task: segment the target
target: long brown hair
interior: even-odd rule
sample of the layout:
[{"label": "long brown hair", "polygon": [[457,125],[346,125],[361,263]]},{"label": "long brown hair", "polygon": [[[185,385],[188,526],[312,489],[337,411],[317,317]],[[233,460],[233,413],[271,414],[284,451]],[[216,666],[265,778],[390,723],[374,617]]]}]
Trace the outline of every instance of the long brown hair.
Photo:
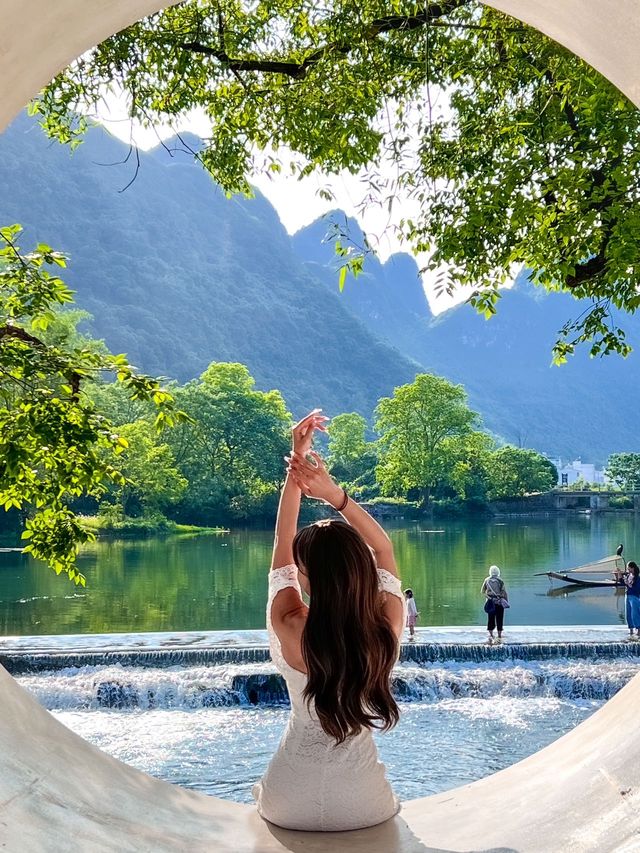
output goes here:
[{"label": "long brown hair", "polygon": [[356,530],[343,521],[331,520],[308,526],[298,532],[293,543],[294,561],[309,578],[310,604],[302,639],[302,653],[307,671],[307,684],[303,692],[308,704],[313,702],[322,729],[339,743],[367,728],[391,729],[399,720],[399,710],[390,689],[390,675],[398,654],[398,640],[383,612],[375,562],[368,546]]}]

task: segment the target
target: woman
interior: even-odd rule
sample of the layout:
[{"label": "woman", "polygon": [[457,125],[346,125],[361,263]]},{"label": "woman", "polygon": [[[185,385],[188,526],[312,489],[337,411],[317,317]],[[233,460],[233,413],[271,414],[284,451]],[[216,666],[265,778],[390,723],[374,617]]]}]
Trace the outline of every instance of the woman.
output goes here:
[{"label": "woman", "polygon": [[494,631],[497,626],[497,635],[496,644],[500,644],[502,640],[505,607],[503,602],[508,602],[508,597],[505,585],[500,576],[500,568],[492,564],[489,570],[489,575],[483,582],[481,589],[486,598],[485,609],[488,615],[487,629],[489,637],[487,641],[490,645],[494,643]]},{"label": "woman", "polygon": [[[640,570],[637,564],[633,561],[629,561],[624,579],[625,583],[626,615],[631,640],[640,638]],[[634,637],[634,628],[637,634]]]},{"label": "woman", "polygon": [[[399,807],[378,757],[372,734],[374,727],[387,730],[396,724],[400,713],[390,690],[390,675],[398,656],[399,641],[405,622],[405,606],[391,542],[381,527],[332,480],[319,456],[311,451],[314,430],[325,430],[326,419],[316,409],[294,427],[292,451],[278,510],[267,607],[267,626],[273,663],[286,680],[292,709],[283,738],[261,781],[253,787],[258,810],[265,819],[285,828],[308,830],[350,830],[375,825],[397,814]],[[301,494],[327,502],[340,512],[344,520],[326,520],[296,531]],[[309,595],[309,605],[304,604],[301,588]]]}]

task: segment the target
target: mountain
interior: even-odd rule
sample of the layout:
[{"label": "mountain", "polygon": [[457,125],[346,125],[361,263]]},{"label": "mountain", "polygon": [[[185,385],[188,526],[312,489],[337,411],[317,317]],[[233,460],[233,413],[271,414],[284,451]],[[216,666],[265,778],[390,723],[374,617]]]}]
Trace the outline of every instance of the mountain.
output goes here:
[{"label": "mountain", "polygon": [[[504,292],[496,316],[487,321],[466,304],[440,316],[430,329],[431,365],[437,370],[446,366],[452,379],[467,383],[474,401],[481,401],[486,423],[510,441],[527,445],[566,458],[576,456],[603,464],[611,452],[640,449],[636,424],[640,415],[640,400],[637,393],[639,355],[635,352],[625,360],[616,355],[591,359],[586,348],[581,348],[562,366],[551,366],[551,350],[560,329],[568,319],[577,317],[586,306],[566,294],[544,294],[521,278],[512,289]],[[640,346],[640,325],[637,317],[622,317],[622,325],[628,330],[630,342]]]},{"label": "mountain", "polygon": [[143,370],[185,381],[200,374],[212,360],[245,362],[261,388],[279,388],[296,415],[318,404],[332,414],[356,409],[369,418],[379,396],[390,394],[396,385],[411,381],[420,367],[376,336],[350,312],[342,299],[325,288],[297,256],[275,210],[264,197],[227,199],[189,155],[177,151],[170,158],[163,149],[139,153],[140,168],[130,188],[123,189],[135,173],[135,153],[123,164],[130,149],[100,128],[92,129],[76,152],[48,141],[36,123],[22,116],[0,138],[0,222],[24,224],[23,248],[41,240],[69,254],[71,259],[64,278],[77,292],[77,303],[94,315],[91,332],[105,340],[111,351],[124,352]]},{"label": "mountain", "polygon": [[[640,450],[637,424],[640,418],[640,397],[637,392],[640,356],[635,351],[625,360],[616,355],[592,360],[584,346],[561,367],[551,365],[551,350],[559,330],[568,319],[577,317],[590,304],[563,293],[551,294],[532,285],[525,274],[519,276],[513,288],[502,291],[497,314],[487,321],[466,303],[434,317],[416,292],[420,285],[416,263],[405,255],[395,255],[384,265],[374,256],[366,255],[363,274],[356,281],[348,278],[343,295],[346,304],[377,334],[430,370],[466,386],[473,407],[481,413],[485,426],[509,442],[533,447],[554,456],[582,459],[604,463],[611,452]],[[293,243],[299,255],[332,293],[339,292],[333,243],[321,240],[327,232],[328,222],[337,222],[360,242],[362,236],[357,224],[336,210],[293,235]],[[640,347],[640,315],[616,317],[632,346]],[[388,268],[400,259],[400,275],[392,278]]]},{"label": "mountain", "polygon": [[[343,294],[339,293],[334,246],[325,240],[326,217],[289,237],[265,197],[227,199],[179,144],[171,157],[162,147],[139,154],[140,168],[131,186],[124,188],[135,174],[136,153],[101,129],[92,129],[77,152],[48,141],[34,121],[22,116],[0,138],[0,224],[23,223],[23,247],[42,240],[72,256],[64,277],[77,291],[77,303],[94,314],[91,331],[117,352],[126,352],[143,370],[185,380],[196,376],[214,359],[246,362],[260,388],[280,388],[295,415],[319,404],[331,414],[355,410],[370,418],[378,397],[391,394],[396,385],[411,381],[418,370],[430,370],[465,385],[487,428],[509,441],[553,454],[603,463],[611,452],[640,450],[636,427],[640,419],[640,398],[637,393],[638,355],[590,360],[584,348],[563,367],[551,367],[551,347],[562,324],[586,307],[566,294],[546,294],[521,276],[513,288],[503,292],[497,315],[488,322],[465,304],[434,317],[429,309],[414,259],[399,253],[384,263],[368,254],[361,277],[348,277]],[[337,210],[330,217],[357,242],[363,239],[360,228]],[[632,345],[640,346],[640,317],[620,317]]]},{"label": "mountain", "polygon": [[[374,253],[368,253],[362,273],[356,278],[348,276],[340,298],[349,311],[363,321],[376,335],[384,338],[419,362],[424,356],[426,335],[432,316],[420,278],[418,267],[412,256],[405,254],[392,255],[384,265]],[[340,261],[335,252],[334,228],[338,228],[348,235],[350,244],[360,248],[364,243],[364,236],[357,222],[340,211],[332,211],[292,236],[292,244],[300,259],[331,293],[338,293],[338,272]]]}]

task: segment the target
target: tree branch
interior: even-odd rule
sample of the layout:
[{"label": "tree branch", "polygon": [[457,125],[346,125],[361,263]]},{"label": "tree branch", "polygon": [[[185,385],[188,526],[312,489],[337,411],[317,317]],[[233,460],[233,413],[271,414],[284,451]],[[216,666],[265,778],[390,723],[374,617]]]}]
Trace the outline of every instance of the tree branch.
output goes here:
[{"label": "tree branch", "polygon": [[41,348],[46,349],[46,345],[43,341],[32,335],[22,328],[11,325],[0,326],[0,343],[3,337],[12,337],[28,343],[32,344]]},{"label": "tree branch", "polygon": [[[317,49],[300,62],[264,59],[243,59],[230,57],[223,47],[216,48],[196,40],[179,44],[182,49],[207,56],[216,59],[228,69],[235,72],[250,71],[265,73],[283,74],[294,79],[303,79],[309,69],[330,54],[348,55],[354,48],[354,42],[332,43]],[[443,3],[429,4],[425,10],[414,15],[390,15],[375,19],[368,25],[364,34],[364,41],[371,41],[383,34],[395,31],[411,31],[432,23],[462,6],[466,5],[469,0],[447,0]]]},{"label": "tree branch", "polygon": [[[46,344],[38,338],[32,335],[22,328],[10,325],[0,326],[0,344],[2,343],[2,339],[6,337],[16,339],[45,351],[46,352],[48,348]],[[80,388],[81,376],[73,370],[68,377],[69,384],[71,388],[71,398],[75,400],[79,394]]]},{"label": "tree branch", "polygon": [[609,241],[610,235],[606,235],[604,239],[599,252],[584,263],[576,265],[574,269],[574,273],[566,277],[565,282],[566,286],[570,288],[574,288],[586,283],[597,277],[605,270],[607,261],[606,254],[606,247]]}]

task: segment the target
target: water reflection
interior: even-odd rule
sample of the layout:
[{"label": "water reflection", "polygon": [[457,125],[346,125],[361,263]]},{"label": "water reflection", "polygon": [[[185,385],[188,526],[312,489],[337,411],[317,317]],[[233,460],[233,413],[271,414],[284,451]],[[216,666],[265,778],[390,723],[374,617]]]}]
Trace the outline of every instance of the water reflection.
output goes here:
[{"label": "water reflection", "polygon": [[[247,629],[264,626],[266,575],[271,553],[271,532],[251,530],[216,536],[154,538],[143,540],[102,541],[85,548],[78,562],[88,581],[86,590],[78,589],[29,558],[14,552],[0,553],[0,634],[29,634],[138,631]],[[640,543],[633,516],[611,515],[509,520],[505,522],[396,523],[391,529],[403,581],[414,588],[423,625],[483,624],[484,618],[479,590],[489,565],[496,562],[501,568],[513,602],[506,619],[509,624],[612,624],[624,622],[624,596],[616,589],[569,589],[550,585],[546,577],[534,577],[535,572],[564,569],[607,556],[622,541],[629,560],[640,555]]]}]

